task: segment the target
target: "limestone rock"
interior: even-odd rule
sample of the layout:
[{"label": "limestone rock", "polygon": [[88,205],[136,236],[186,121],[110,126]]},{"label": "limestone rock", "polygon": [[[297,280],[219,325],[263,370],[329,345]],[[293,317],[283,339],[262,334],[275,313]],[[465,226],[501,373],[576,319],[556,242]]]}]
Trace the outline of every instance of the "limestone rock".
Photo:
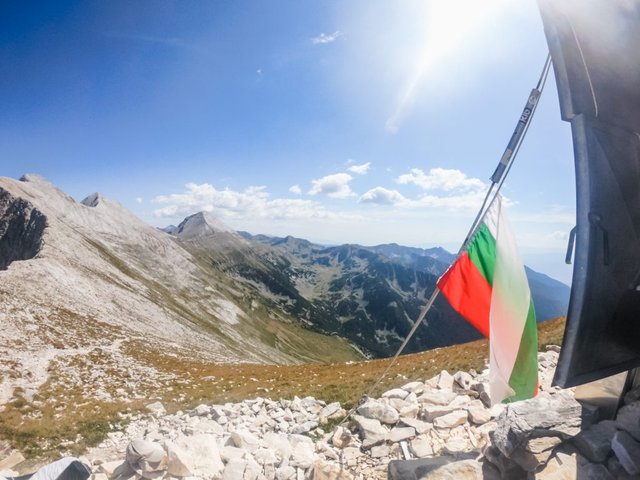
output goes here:
[{"label": "limestone rock", "polygon": [[575,480],[579,478],[577,475],[579,463],[581,464],[587,462],[579,462],[579,457],[575,453],[571,455],[563,453],[559,453],[549,461],[544,468],[544,469],[535,475],[535,480]]},{"label": "limestone rock", "polygon": [[616,431],[616,422],[609,420],[605,420],[584,430],[573,439],[573,443],[577,447],[581,454],[592,462],[601,463],[605,461],[611,450],[611,442]]},{"label": "limestone rock", "polygon": [[401,417],[399,422],[409,427],[413,427],[418,435],[425,433],[432,428],[432,424],[427,422],[422,421],[414,418]]},{"label": "limestone rock", "polygon": [[467,421],[468,415],[465,410],[456,410],[444,416],[435,418],[433,422],[434,427],[442,429],[446,428],[450,429],[463,424]]},{"label": "limestone rock", "polygon": [[319,460],[313,464],[313,480],[353,480],[354,478],[352,474],[342,465],[336,463]]},{"label": "limestone rock", "polygon": [[465,390],[470,390],[471,386],[473,382],[473,377],[469,373],[465,372],[457,372],[453,377],[456,384],[461,388]]},{"label": "limestone rock", "polygon": [[508,406],[498,419],[498,426],[492,436],[493,444],[509,459],[517,449],[521,449],[529,438],[535,438],[547,436],[556,437],[563,439],[571,438],[579,432],[582,421],[582,407],[571,395],[562,393],[554,395],[544,392],[537,397],[526,401],[516,402]]},{"label": "limestone rock", "polygon": [[404,399],[411,393],[401,388],[396,388],[385,392],[380,396],[383,398],[397,398]]},{"label": "limestone rock", "polygon": [[260,441],[255,435],[248,431],[244,430],[239,430],[231,433],[231,438],[234,443],[236,447],[241,448],[249,452],[253,452],[257,450],[260,445]]},{"label": "limestone rock", "polygon": [[174,476],[203,476],[208,478],[222,473],[224,466],[217,445],[217,436],[208,434],[198,434],[200,435],[178,437],[173,443],[165,442],[168,451],[169,465]]},{"label": "limestone rock", "polygon": [[395,443],[412,438],[416,436],[416,430],[412,427],[394,427],[390,432],[388,436],[388,441]]},{"label": "limestone rock", "polygon": [[144,478],[153,479],[164,476],[168,460],[164,450],[160,444],[141,439],[134,439],[128,446],[126,450],[126,461],[131,468],[139,475]]},{"label": "limestone rock", "polygon": [[388,433],[387,429],[383,427],[379,421],[374,419],[369,419],[365,417],[354,414],[353,419],[359,430],[363,439],[363,446],[371,446],[387,439]]},{"label": "limestone rock", "polygon": [[357,413],[369,419],[374,419],[386,424],[395,424],[399,419],[399,414],[394,408],[389,405],[373,400],[368,400],[367,402],[357,408]]},{"label": "limestone rock", "polygon": [[354,440],[352,435],[350,431],[343,427],[339,425],[334,432],[331,438],[331,443],[336,447],[342,449],[350,445]]},{"label": "limestone rock", "polygon": [[427,404],[422,406],[419,414],[422,419],[428,422],[433,422],[437,418],[449,414],[457,409],[454,407],[438,405],[431,405]]},{"label": "limestone rock", "polygon": [[154,415],[159,416],[167,414],[165,408],[161,402],[157,401],[146,405],[146,407],[145,408]]},{"label": "limestone rock", "polygon": [[434,455],[434,453],[431,441],[425,436],[421,436],[414,439],[410,442],[410,451],[418,458],[422,458]]},{"label": "limestone rock", "polygon": [[439,391],[427,390],[421,395],[417,399],[419,403],[427,404],[444,406],[448,405],[458,396],[454,393],[449,391]]},{"label": "limestone rock", "polygon": [[454,380],[453,376],[449,374],[446,370],[443,370],[438,377],[437,386],[440,390],[451,391],[453,390],[453,384]]},{"label": "limestone rock", "polygon": [[636,441],[633,437],[624,431],[618,431],[614,436],[612,440],[611,446],[617,458],[627,473],[631,475],[640,475],[640,443]]},{"label": "limestone rock", "polygon": [[624,430],[636,439],[640,441],[640,401],[635,401],[624,406],[619,410],[616,419],[618,429]]},{"label": "limestone rock", "polygon": [[480,425],[486,423],[491,420],[492,416],[490,411],[483,406],[474,406],[476,405],[468,407],[469,418],[475,425]]},{"label": "limestone rock", "polygon": [[418,381],[414,381],[406,384],[401,387],[404,390],[411,393],[415,393],[417,396],[425,390],[425,384],[422,382]]}]

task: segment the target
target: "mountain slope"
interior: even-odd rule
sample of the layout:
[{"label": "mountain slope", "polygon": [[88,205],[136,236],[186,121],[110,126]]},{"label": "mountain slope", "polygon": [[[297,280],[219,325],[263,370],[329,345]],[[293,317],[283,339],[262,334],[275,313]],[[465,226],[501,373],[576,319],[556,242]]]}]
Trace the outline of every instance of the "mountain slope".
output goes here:
[{"label": "mountain slope", "polygon": [[361,356],[343,340],[311,332],[301,327],[297,319],[283,311],[274,310],[259,296],[248,298],[246,287],[232,278],[216,274],[167,234],[142,222],[119,204],[95,193],[79,203],[40,177],[27,175],[21,181],[0,177],[0,325],[0,405],[20,397],[29,402],[41,397],[52,403],[65,395],[63,385],[77,385],[80,394],[109,401],[115,398],[126,400],[149,394],[163,385],[166,375],[158,372],[156,364],[168,357],[178,357],[203,362],[225,362],[289,363],[304,361],[357,359]]},{"label": "mountain slope", "polygon": [[[346,337],[376,356],[388,356],[393,354],[406,335],[434,287],[437,279],[454,259],[454,255],[441,248],[423,249],[390,244],[367,247],[352,245],[326,247],[289,236],[283,238],[239,232],[247,240],[274,249],[283,256],[277,274],[265,273],[281,288],[286,283],[286,291],[293,305],[301,305],[300,295],[306,302],[305,312],[315,312],[306,318],[321,330]],[[417,351],[459,343],[480,337],[442,298],[438,298],[426,319],[426,325],[419,328],[407,351]],[[539,322],[565,314],[568,302],[569,288],[547,276],[526,268]],[[277,280],[284,272],[285,280]],[[209,245],[209,250],[215,250],[215,245]]]}]

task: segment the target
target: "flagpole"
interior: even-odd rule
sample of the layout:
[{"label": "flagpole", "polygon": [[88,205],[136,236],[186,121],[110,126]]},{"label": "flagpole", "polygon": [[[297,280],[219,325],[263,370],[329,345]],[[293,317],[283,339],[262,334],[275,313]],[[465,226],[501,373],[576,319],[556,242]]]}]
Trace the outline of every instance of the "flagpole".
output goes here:
[{"label": "flagpole", "polygon": [[[508,144],[491,178],[491,183],[486,193],[481,206],[464,240],[453,261],[448,268],[450,268],[466,250],[470,242],[488,211],[487,204],[491,205],[499,193],[518,153],[528,130],[537,107],[551,66],[551,57],[548,53],[536,87],[532,90]],[[422,309],[411,329],[383,372],[375,383],[366,391],[361,398],[369,397],[380,384],[397,360],[432,307],[440,292],[436,285],[431,295]],[[337,426],[341,426],[355,411],[358,405],[354,405]],[[494,188],[496,189],[492,196]]]}]

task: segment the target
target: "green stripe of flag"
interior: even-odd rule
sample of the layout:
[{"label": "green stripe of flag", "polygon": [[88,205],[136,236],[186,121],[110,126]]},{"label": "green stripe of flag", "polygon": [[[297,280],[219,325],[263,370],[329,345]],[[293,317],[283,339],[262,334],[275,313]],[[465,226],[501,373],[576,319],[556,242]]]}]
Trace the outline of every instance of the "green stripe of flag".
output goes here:
[{"label": "green stripe of flag", "polygon": [[493,285],[493,281],[496,255],[496,241],[486,224],[482,223],[474,236],[472,241],[467,250],[469,257],[478,270],[487,281],[489,285]]},{"label": "green stripe of flag", "polygon": [[521,339],[516,361],[509,380],[509,384],[516,394],[504,400],[504,402],[511,402],[531,398],[537,393],[537,378],[538,374],[537,355],[538,348],[537,341],[537,328],[535,312],[533,301],[530,301],[527,317]]}]

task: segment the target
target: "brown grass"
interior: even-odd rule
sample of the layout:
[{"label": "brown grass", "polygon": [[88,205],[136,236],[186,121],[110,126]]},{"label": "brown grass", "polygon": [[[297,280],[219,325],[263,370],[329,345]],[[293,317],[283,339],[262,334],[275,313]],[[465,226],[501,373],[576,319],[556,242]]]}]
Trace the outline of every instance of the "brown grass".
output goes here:
[{"label": "brown grass", "polygon": [[[7,439],[29,457],[54,457],[63,451],[77,454],[88,446],[97,444],[104,438],[107,432],[124,426],[120,412],[143,410],[145,404],[159,399],[170,412],[193,407],[201,403],[217,403],[234,402],[258,396],[274,399],[313,396],[328,402],[339,401],[346,409],[355,404],[379,377],[388,364],[388,359],[352,363],[310,364],[288,366],[244,364],[240,365],[223,365],[200,363],[167,356],[158,356],[157,352],[132,345],[131,352],[137,352],[138,361],[152,365],[161,373],[172,373],[174,378],[160,381],[155,388],[149,387],[142,393],[146,398],[126,403],[109,403],[83,398],[74,390],[62,391],[48,382],[39,393],[39,399],[56,398],[57,402],[43,402],[38,408],[19,397],[0,413],[0,437]],[[487,340],[480,341],[401,356],[380,385],[372,394],[376,396],[386,390],[413,380],[425,380],[444,370],[451,372],[483,369],[488,355]],[[550,344],[561,344],[565,318],[558,318],[539,324],[539,342],[541,349]]]}]

